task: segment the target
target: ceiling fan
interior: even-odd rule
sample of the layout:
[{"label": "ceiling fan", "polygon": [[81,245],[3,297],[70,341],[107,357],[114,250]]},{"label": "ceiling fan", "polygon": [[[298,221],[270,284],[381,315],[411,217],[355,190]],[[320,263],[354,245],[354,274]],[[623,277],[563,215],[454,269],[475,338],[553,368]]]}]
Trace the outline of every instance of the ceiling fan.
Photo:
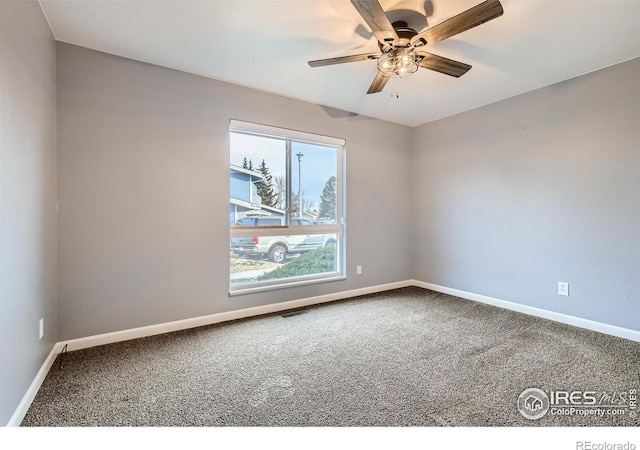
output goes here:
[{"label": "ceiling fan", "polygon": [[378,0],[350,0],[378,40],[379,52],[368,53],[310,61],[308,63],[311,67],[315,67],[368,60],[377,60],[378,72],[366,94],[381,92],[390,78],[406,76],[417,71],[421,67],[456,77],[464,75],[471,67],[467,64],[422,51],[421,48],[430,46],[498,17],[504,13],[500,0],[487,0],[420,33],[411,28],[403,21],[390,22]]}]

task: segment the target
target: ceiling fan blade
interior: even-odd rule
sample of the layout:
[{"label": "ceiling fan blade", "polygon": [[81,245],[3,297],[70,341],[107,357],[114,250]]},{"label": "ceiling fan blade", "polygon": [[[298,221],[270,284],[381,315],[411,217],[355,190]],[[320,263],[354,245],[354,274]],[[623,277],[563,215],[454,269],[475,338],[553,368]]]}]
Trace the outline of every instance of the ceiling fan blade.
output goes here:
[{"label": "ceiling fan blade", "polygon": [[379,42],[389,45],[398,42],[399,38],[396,32],[381,6],[377,0],[351,0],[351,2],[371,29]]},{"label": "ceiling fan blade", "polygon": [[366,60],[372,60],[377,59],[380,55],[379,51],[378,53],[371,53],[337,57],[324,59],[311,61],[308,62],[309,66],[315,67],[338,64],[344,63],[361,61]]},{"label": "ceiling fan blade", "polygon": [[388,78],[383,76],[378,72],[367,92],[367,94],[369,94],[381,92],[384,88],[388,80]]},{"label": "ceiling fan blade", "polygon": [[432,70],[455,77],[459,77],[465,74],[472,66],[458,61],[453,60],[440,56],[424,52],[419,52],[418,55],[424,58],[419,62],[419,66],[428,69]]},{"label": "ceiling fan blade", "polygon": [[432,45],[445,39],[449,38],[500,16],[503,14],[503,9],[499,0],[487,0],[455,16],[428,29],[412,38],[411,45],[417,46],[422,45]]}]

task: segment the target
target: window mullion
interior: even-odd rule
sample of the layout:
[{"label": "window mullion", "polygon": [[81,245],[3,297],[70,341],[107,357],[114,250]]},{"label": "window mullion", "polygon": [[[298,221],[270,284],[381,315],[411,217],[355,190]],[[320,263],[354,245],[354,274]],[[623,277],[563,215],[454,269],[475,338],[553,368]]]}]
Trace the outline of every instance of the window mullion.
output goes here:
[{"label": "window mullion", "polygon": [[292,165],[291,161],[292,147],[291,139],[286,139],[286,178],[285,182],[286,186],[286,203],[285,207],[286,213],[286,224],[291,226],[292,222],[291,206],[292,196],[292,181],[291,175]]}]

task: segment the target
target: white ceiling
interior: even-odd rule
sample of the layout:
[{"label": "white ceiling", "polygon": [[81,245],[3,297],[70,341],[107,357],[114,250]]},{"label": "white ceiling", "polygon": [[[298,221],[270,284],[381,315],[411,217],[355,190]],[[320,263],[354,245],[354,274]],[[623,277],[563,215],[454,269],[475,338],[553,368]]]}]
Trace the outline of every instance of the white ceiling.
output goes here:
[{"label": "white ceiling", "polygon": [[[377,41],[349,0],[316,0],[100,1],[96,0],[66,1],[40,0],[56,40],[126,57],[393,122],[414,126],[458,113],[640,56],[640,0],[503,0],[503,16],[432,46],[428,51],[473,65],[467,74],[458,79],[424,69],[409,77],[390,81],[383,92],[368,96],[366,92],[376,73],[375,60],[312,68],[306,64],[310,60],[377,51]],[[380,0],[391,21],[404,19],[418,31],[438,23],[481,2],[477,0]],[[390,92],[399,92],[399,98],[392,97]]]}]

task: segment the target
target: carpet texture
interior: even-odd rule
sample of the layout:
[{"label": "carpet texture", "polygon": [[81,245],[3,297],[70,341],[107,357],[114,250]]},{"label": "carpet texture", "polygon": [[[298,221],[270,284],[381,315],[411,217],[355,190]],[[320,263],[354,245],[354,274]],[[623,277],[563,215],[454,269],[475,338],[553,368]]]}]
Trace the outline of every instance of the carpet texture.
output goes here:
[{"label": "carpet texture", "polygon": [[638,426],[640,422],[627,413],[622,416],[562,416],[549,413],[537,420],[526,419],[517,409],[518,396],[527,388],[538,388],[544,391],[593,391],[613,396],[640,388],[640,343],[592,332],[418,288],[410,287],[307,308],[305,313],[285,317],[274,314],[70,352],[64,358],[63,368],[56,360],[23,421],[22,426],[466,426]]}]

